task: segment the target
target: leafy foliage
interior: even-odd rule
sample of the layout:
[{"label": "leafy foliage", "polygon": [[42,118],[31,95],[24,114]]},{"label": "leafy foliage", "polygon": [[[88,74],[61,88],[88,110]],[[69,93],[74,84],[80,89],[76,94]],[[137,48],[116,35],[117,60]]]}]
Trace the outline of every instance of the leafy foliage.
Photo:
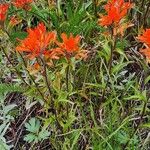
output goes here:
[{"label": "leafy foliage", "polygon": [[7,150],[11,149],[12,145],[8,144],[10,142],[6,140],[5,136],[9,128],[11,121],[15,120],[14,119],[14,117],[10,114],[10,110],[11,111],[17,106],[14,104],[5,105],[4,102],[3,104],[4,100],[3,101],[1,96],[0,103],[0,123],[1,121],[0,130],[0,149],[3,150]]},{"label": "leafy foliage", "polygon": [[31,118],[29,121],[29,123],[25,123],[26,130],[29,132],[31,132],[25,136],[24,139],[26,141],[30,143],[32,143],[30,142],[36,143],[49,138],[50,134],[51,133],[47,130],[46,129],[45,127],[42,127],[41,131],[40,128],[41,125],[39,120],[35,118]]}]

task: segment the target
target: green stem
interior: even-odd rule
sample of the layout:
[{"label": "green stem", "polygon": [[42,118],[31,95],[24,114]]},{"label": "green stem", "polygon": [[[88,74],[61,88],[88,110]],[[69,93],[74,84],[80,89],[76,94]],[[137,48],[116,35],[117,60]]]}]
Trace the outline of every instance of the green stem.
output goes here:
[{"label": "green stem", "polygon": [[[68,94],[67,98],[69,98],[69,77],[70,67],[68,62],[68,65],[66,69],[66,84],[67,96]],[[67,117],[69,114],[69,106],[68,102],[66,107],[67,113]]]},{"label": "green stem", "polygon": [[110,58],[107,65],[108,67],[109,76],[107,77],[109,77],[106,84],[105,88],[102,93],[101,103],[102,101],[102,104],[105,100],[104,95],[105,97],[106,89],[107,88],[110,78],[111,73],[113,58],[113,54],[116,47],[117,39],[117,37],[115,36],[113,36],[113,29],[111,29],[111,39],[113,42],[112,44],[111,42],[111,47]]},{"label": "green stem", "polygon": [[44,60],[40,57],[39,57],[42,63],[43,67],[43,75],[45,79],[45,83],[49,93],[51,106],[52,110],[54,107],[54,103],[52,98],[52,94],[50,82],[49,83],[47,72],[47,66]]},{"label": "green stem", "polygon": [[140,7],[139,8],[139,12],[137,18],[138,16],[138,22],[139,28],[142,24],[143,25],[142,13],[140,12],[144,12],[143,11],[145,0],[142,0],[141,3]]},{"label": "green stem", "polygon": [[93,5],[95,17],[98,17],[97,10],[97,0],[93,0]]},{"label": "green stem", "polygon": [[47,105],[47,101],[45,99],[43,94],[40,89],[38,85],[35,81],[33,77],[30,73],[27,68],[27,65],[21,53],[18,52],[22,60],[24,66],[26,70],[26,71],[28,74],[32,82],[34,83],[35,87],[43,100]]},{"label": "green stem", "polygon": [[51,104],[50,108],[52,108],[50,109],[54,111],[53,112],[56,118],[56,121],[58,125],[60,130],[63,131],[63,130],[58,120],[58,117],[57,112],[54,105],[54,101],[52,96],[52,92],[50,87],[51,87],[50,83],[48,79],[47,70],[47,66],[44,60],[40,57],[39,57],[43,65],[43,70],[44,70],[43,74],[45,79],[46,86],[48,89],[49,95],[51,98],[50,97]]},{"label": "green stem", "polygon": [[150,1],[147,5],[147,7],[146,11],[144,15],[143,24],[144,29],[148,28],[147,27],[147,20],[150,8]]}]

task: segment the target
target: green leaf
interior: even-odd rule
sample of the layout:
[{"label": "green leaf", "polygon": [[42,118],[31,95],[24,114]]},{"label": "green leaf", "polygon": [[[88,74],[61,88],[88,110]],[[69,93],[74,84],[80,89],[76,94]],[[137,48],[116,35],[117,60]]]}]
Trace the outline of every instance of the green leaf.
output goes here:
[{"label": "green leaf", "polygon": [[[30,143],[32,142],[36,143],[43,140],[48,139],[50,135],[50,133],[47,129],[46,131],[46,127],[42,127],[41,126],[41,125],[39,120],[35,118],[32,118],[28,121],[30,122],[25,124],[26,130],[30,132],[30,133],[25,136],[24,139],[26,141]],[[41,129],[39,128],[41,127]]]},{"label": "green leaf", "polygon": [[60,122],[60,123],[62,126],[64,130],[64,131],[68,131],[67,130],[77,118],[75,116],[73,112],[70,112],[69,115],[68,120],[67,118],[66,123]]},{"label": "green leaf", "polygon": [[132,62],[121,62],[119,63],[112,68],[112,71],[114,74],[117,73],[129,64]]},{"label": "green leaf", "polygon": [[118,142],[121,144],[125,144],[127,142],[129,138],[125,131],[121,131],[123,130],[119,131],[115,136],[115,138],[117,141]]},{"label": "green leaf", "polygon": [[147,77],[146,78],[144,82],[146,85],[150,80],[150,75]]},{"label": "green leaf", "polygon": [[48,139],[50,135],[50,133],[47,129],[46,131],[46,128],[44,128],[40,131],[39,136],[39,140],[41,140]]},{"label": "green leaf", "polygon": [[31,133],[27,134],[24,138],[24,140],[30,143],[34,141],[35,143],[38,142],[38,137],[35,135]]},{"label": "green leaf", "polygon": [[11,104],[6,106],[5,106],[3,110],[5,113],[6,114],[10,111],[15,107],[18,105],[14,104]]},{"label": "green leaf", "polygon": [[34,133],[38,133],[38,132],[40,128],[40,121],[39,120],[35,118],[31,118],[29,121],[29,123],[25,123],[26,130],[31,132]]},{"label": "green leaf", "polygon": [[0,94],[5,94],[11,92],[23,92],[23,88],[20,88],[20,86],[16,84],[8,84],[2,83],[4,84],[0,84]]},{"label": "green leaf", "polygon": [[27,36],[27,32],[19,31],[21,32],[15,32],[11,33],[10,38],[11,41],[14,42],[17,40],[15,39],[21,39],[21,40],[26,38]]},{"label": "green leaf", "polygon": [[141,127],[148,128],[150,128],[150,123],[146,123],[146,124],[141,125]]},{"label": "green leaf", "polygon": [[74,150],[75,144],[77,144],[78,140],[80,136],[81,132],[78,131],[73,133],[75,134],[72,136],[74,136],[73,138],[72,147],[71,145],[71,150]]}]

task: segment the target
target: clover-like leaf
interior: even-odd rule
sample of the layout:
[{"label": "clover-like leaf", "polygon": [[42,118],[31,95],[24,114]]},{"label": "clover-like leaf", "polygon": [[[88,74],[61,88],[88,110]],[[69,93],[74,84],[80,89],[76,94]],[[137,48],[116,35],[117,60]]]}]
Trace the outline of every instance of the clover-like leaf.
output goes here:
[{"label": "clover-like leaf", "polygon": [[26,130],[33,133],[38,133],[40,128],[40,121],[39,120],[35,118],[31,118],[29,121],[29,123],[25,123]]},{"label": "clover-like leaf", "polygon": [[32,142],[37,143],[40,141],[44,140],[49,138],[50,134],[50,132],[45,128],[47,127],[42,127],[40,122],[39,120],[35,118],[31,118],[29,121],[29,123],[25,123],[26,130],[30,132],[31,133],[27,134],[24,138],[24,140],[30,143]]}]

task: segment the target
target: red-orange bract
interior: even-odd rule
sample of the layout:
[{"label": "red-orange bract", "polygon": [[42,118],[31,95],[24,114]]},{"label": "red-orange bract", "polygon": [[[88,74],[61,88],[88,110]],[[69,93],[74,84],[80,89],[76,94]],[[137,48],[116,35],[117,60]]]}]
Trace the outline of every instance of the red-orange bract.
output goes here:
[{"label": "red-orange bract", "polygon": [[70,57],[74,57],[74,55],[77,59],[80,58],[85,58],[87,53],[86,52],[85,50],[81,50],[79,46],[80,42],[80,36],[78,35],[74,37],[73,36],[71,33],[69,37],[64,33],[61,34],[62,42],[56,42],[56,43],[59,47],[62,52],[62,53],[68,60]]},{"label": "red-orange bract", "polygon": [[138,39],[142,42],[146,44],[150,47],[150,29],[145,29],[147,30],[143,32],[143,35],[137,37],[137,39]]},{"label": "red-orange bract", "polygon": [[32,0],[13,0],[12,4],[17,7],[20,8],[29,9],[28,5],[34,1]]},{"label": "red-orange bract", "polygon": [[107,15],[103,16],[103,14],[99,20],[99,24],[102,26],[108,26],[114,24],[119,24],[119,23],[121,20],[122,19],[126,16],[128,9],[130,9],[132,6],[133,5],[129,2],[124,2],[124,0],[111,0],[105,5],[105,9],[107,13]]},{"label": "red-orange bract", "polygon": [[148,62],[150,62],[150,29],[146,29],[146,31],[144,31],[142,35],[137,37],[137,39],[144,43],[145,43],[146,48],[144,49],[142,49],[139,51],[145,55]]},{"label": "red-orange bract", "polygon": [[4,21],[6,18],[6,14],[9,7],[9,5],[7,4],[0,4],[0,21]]},{"label": "red-orange bract", "polygon": [[38,26],[33,29],[29,29],[27,30],[28,34],[28,35],[24,40],[20,40],[20,45],[16,47],[16,50],[20,52],[26,52],[28,53],[28,57],[31,59],[41,56],[52,57],[52,58],[56,58],[55,55],[58,55],[51,50],[48,50],[48,46],[54,42],[56,38],[56,33],[54,32],[48,32],[47,33],[46,28],[43,23],[39,23]]}]

